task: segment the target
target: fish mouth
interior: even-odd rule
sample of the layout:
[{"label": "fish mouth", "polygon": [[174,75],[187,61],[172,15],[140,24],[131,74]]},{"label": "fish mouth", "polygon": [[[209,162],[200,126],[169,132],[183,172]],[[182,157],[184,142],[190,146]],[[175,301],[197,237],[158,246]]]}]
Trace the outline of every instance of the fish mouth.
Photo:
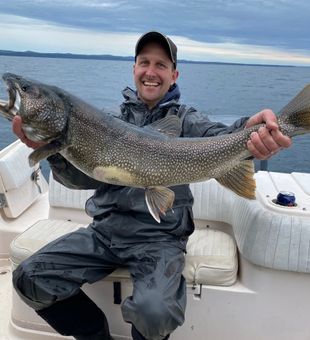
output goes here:
[{"label": "fish mouth", "polygon": [[3,76],[3,80],[5,81],[7,88],[8,96],[8,100],[4,100],[0,99],[0,113],[5,116],[5,118],[11,120],[18,114],[20,109],[21,99],[20,95],[16,88],[15,88],[13,80],[11,79],[10,78],[8,74],[4,74]]}]

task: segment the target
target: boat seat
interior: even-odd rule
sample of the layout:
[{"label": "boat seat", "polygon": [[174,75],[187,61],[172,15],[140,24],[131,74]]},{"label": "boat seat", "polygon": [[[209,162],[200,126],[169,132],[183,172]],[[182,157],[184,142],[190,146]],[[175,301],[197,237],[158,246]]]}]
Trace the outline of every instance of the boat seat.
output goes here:
[{"label": "boat seat", "polygon": [[[236,280],[238,267],[237,250],[235,240],[228,234],[222,231],[213,229],[207,227],[207,223],[197,223],[197,228],[190,237],[187,246],[186,265],[183,273],[188,284],[203,284],[227,286],[232,285]],[[80,222],[74,221],[73,217],[77,210],[84,211],[85,200],[91,195],[92,191],[74,190],[69,189],[56,182],[50,175],[49,184],[49,199],[52,211],[48,219],[39,221],[33,225],[24,232],[16,237],[12,242],[10,251],[13,267],[15,267],[22,261],[49,242],[65,234],[87,225],[86,221]],[[207,185],[204,183],[196,183],[193,192],[199,194],[194,205],[194,215],[195,219],[204,220],[204,203],[202,199],[200,187]],[[120,269],[110,275],[109,279],[115,280],[116,279],[129,278],[128,270]],[[66,207],[66,218],[58,218],[65,215],[58,213]],[[70,215],[70,209],[76,210]]]},{"label": "boat seat", "polygon": [[[237,251],[235,242],[230,235],[221,231],[208,228],[198,229],[191,235],[187,246],[186,265],[183,273],[188,284],[202,284],[228,286],[232,285],[236,280],[238,266],[237,261]],[[85,226],[85,225],[69,221],[48,219],[39,221],[14,239],[11,244],[11,260],[14,268],[25,259],[49,242],[65,234],[73,231]],[[107,278],[111,280],[129,279],[129,272],[124,269],[118,269]]]},{"label": "boat seat", "polygon": [[28,161],[28,156],[33,150],[18,140],[0,151],[0,204],[7,218],[16,218],[19,216],[39,198],[47,189],[47,185],[46,185],[38,165],[34,167],[30,167]]}]

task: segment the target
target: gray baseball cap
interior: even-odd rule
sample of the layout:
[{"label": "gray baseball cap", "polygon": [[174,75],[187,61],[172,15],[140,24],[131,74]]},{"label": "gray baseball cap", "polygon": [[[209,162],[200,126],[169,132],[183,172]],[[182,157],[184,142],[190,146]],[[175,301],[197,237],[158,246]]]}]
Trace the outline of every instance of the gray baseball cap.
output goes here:
[{"label": "gray baseball cap", "polygon": [[155,31],[151,31],[142,35],[139,39],[136,44],[135,51],[135,60],[143,48],[147,43],[154,42],[158,43],[162,46],[163,46],[172,62],[173,62],[175,68],[176,68],[177,62],[177,47],[170,38],[163,34],[159,32]]}]

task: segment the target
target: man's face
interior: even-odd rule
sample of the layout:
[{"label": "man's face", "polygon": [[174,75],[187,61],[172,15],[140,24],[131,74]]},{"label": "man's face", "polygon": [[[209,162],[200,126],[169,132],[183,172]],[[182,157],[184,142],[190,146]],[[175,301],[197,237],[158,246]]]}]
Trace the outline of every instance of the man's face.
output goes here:
[{"label": "man's face", "polygon": [[171,85],[174,84],[178,76],[178,71],[174,69],[173,64],[166,52],[160,44],[154,43],[150,43],[145,45],[136,59],[136,62],[134,66],[134,79],[139,98],[151,108],[155,106],[165,95],[168,91]]}]

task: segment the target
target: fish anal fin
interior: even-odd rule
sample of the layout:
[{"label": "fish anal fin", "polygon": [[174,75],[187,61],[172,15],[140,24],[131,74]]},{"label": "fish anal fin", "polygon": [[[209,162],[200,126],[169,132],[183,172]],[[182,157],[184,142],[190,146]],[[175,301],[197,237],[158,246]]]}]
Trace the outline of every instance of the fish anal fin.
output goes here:
[{"label": "fish anal fin", "polygon": [[159,223],[160,223],[160,215],[165,215],[166,211],[172,208],[174,200],[175,195],[173,191],[172,190],[165,187],[157,186],[155,187],[147,187],[145,191],[145,198],[147,206],[151,214],[155,220]]},{"label": "fish anal fin", "polygon": [[165,117],[146,126],[143,128],[145,129],[159,133],[160,133],[169,137],[179,137],[181,134],[182,128],[182,124],[181,120],[178,116],[174,115],[170,115]]},{"label": "fish anal fin", "polygon": [[215,179],[222,185],[231,190],[240,196],[249,199],[255,199],[256,195],[255,196],[256,184],[254,177],[254,162],[251,160],[245,160],[232,169],[227,173],[221,177]]}]

